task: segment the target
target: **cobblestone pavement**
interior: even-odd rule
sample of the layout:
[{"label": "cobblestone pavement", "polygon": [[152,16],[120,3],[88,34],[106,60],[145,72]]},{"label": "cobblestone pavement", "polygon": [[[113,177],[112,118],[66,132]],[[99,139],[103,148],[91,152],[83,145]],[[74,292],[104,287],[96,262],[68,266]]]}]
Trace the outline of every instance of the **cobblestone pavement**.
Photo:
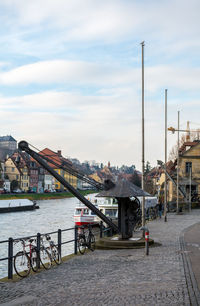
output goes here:
[{"label": "cobblestone pavement", "polygon": [[94,252],[90,252],[82,256],[75,256],[58,267],[54,267],[50,270],[41,272],[15,283],[0,283],[0,305],[76,305],[160,305],[190,305],[190,301],[184,271],[184,266],[180,244],[179,237],[182,231],[186,228],[200,221],[200,210],[193,210],[192,213],[183,215],[169,214],[167,223],[162,219],[149,222],[148,225],[150,231],[150,235],[154,240],[162,245],[150,248],[149,256],[145,256],[144,249],[109,250],[97,250]]}]

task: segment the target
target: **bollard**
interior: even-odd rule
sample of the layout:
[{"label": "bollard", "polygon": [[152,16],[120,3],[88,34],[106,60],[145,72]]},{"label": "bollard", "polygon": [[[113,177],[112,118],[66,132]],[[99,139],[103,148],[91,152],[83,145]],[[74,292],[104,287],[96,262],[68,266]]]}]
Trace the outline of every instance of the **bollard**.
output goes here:
[{"label": "bollard", "polygon": [[142,232],[146,234],[144,236],[145,238],[145,254],[148,255],[149,255],[149,229],[148,228],[144,226],[145,227],[141,227],[140,230],[144,231]]},{"label": "bollard", "polygon": [[78,230],[77,226],[75,226],[74,231],[74,254],[77,254],[77,242],[78,234]]},{"label": "bollard", "polygon": [[40,266],[40,252],[41,238],[41,234],[39,233],[37,233],[37,267],[39,270]]},{"label": "bollard", "polygon": [[12,279],[13,277],[13,238],[9,238],[8,243],[8,279]]},{"label": "bollard", "polygon": [[149,255],[149,231],[147,227],[145,230],[145,247],[146,255]]},{"label": "bollard", "polygon": [[58,249],[59,255],[59,259],[60,261],[62,257],[61,252],[62,238],[62,233],[61,229],[58,229]]}]

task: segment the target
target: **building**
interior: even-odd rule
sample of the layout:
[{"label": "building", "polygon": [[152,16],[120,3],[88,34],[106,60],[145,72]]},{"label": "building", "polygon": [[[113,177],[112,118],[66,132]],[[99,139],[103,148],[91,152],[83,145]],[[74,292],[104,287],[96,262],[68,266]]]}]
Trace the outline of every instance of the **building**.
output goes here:
[{"label": "building", "polygon": [[8,150],[15,151],[17,148],[17,141],[11,136],[0,136],[0,148],[7,148]]},{"label": "building", "polygon": [[[179,194],[179,201],[185,201],[185,200],[189,201],[191,195],[191,200],[195,199],[196,195],[200,194],[200,140],[196,140],[192,142],[188,141],[186,142],[180,147],[179,152],[179,185],[181,189],[185,195],[185,198]],[[168,202],[176,201],[177,197],[177,188],[173,181],[176,183],[177,181],[177,159],[174,163],[171,161],[167,163],[167,171],[172,179],[167,178],[167,190]],[[162,191],[164,188],[165,175],[162,170],[159,181],[160,190]]]},{"label": "building", "polygon": [[20,184],[20,179],[22,174],[23,173],[19,170],[14,158],[10,157],[5,161],[4,172],[4,178],[6,179],[8,178],[11,184],[11,191],[12,191],[20,187],[21,183]]},{"label": "building", "polygon": [[13,153],[17,148],[17,141],[11,136],[0,136],[0,160],[2,161],[6,161],[4,160],[13,154]]},{"label": "building", "polygon": [[[50,160],[52,161],[48,162],[49,166],[51,167],[61,176],[71,185],[75,188],[77,188],[77,177],[70,173],[72,169],[73,172],[73,166],[72,162],[62,156],[61,151],[59,150],[56,152],[53,151],[47,148],[46,148],[40,152],[40,154],[45,156]],[[55,178],[53,182],[55,189],[59,191],[63,191],[67,189],[57,180]]]}]

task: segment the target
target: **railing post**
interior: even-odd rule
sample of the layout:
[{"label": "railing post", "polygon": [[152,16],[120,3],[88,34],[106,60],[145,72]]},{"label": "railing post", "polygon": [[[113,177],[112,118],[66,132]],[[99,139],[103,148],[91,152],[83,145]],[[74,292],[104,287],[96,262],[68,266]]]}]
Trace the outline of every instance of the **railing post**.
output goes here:
[{"label": "railing post", "polygon": [[8,243],[8,279],[12,279],[13,277],[13,238],[9,238]]},{"label": "railing post", "polygon": [[62,258],[61,253],[62,239],[62,233],[61,229],[58,229],[58,249],[60,260]]},{"label": "railing post", "polygon": [[40,252],[41,238],[41,234],[39,233],[37,233],[37,268],[40,268]]},{"label": "railing post", "polygon": [[110,237],[114,236],[113,235],[113,230],[114,229],[110,228]]},{"label": "railing post", "polygon": [[75,224],[74,231],[74,254],[77,254],[77,244],[78,232],[78,228]]},{"label": "railing post", "polygon": [[104,222],[100,221],[100,238],[104,237],[103,236],[103,223]]}]

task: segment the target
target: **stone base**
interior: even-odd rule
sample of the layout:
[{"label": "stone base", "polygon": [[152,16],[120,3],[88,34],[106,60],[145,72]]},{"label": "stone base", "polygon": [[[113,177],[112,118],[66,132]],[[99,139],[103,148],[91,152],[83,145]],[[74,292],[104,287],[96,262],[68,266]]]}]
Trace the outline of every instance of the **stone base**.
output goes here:
[{"label": "stone base", "polygon": [[[138,237],[127,239],[121,239],[120,237],[116,236],[115,237],[111,237],[101,238],[96,242],[96,248],[99,249],[125,249],[144,248],[145,246],[145,240],[143,237],[137,238]],[[155,244],[153,239],[149,239],[149,245]]]}]

